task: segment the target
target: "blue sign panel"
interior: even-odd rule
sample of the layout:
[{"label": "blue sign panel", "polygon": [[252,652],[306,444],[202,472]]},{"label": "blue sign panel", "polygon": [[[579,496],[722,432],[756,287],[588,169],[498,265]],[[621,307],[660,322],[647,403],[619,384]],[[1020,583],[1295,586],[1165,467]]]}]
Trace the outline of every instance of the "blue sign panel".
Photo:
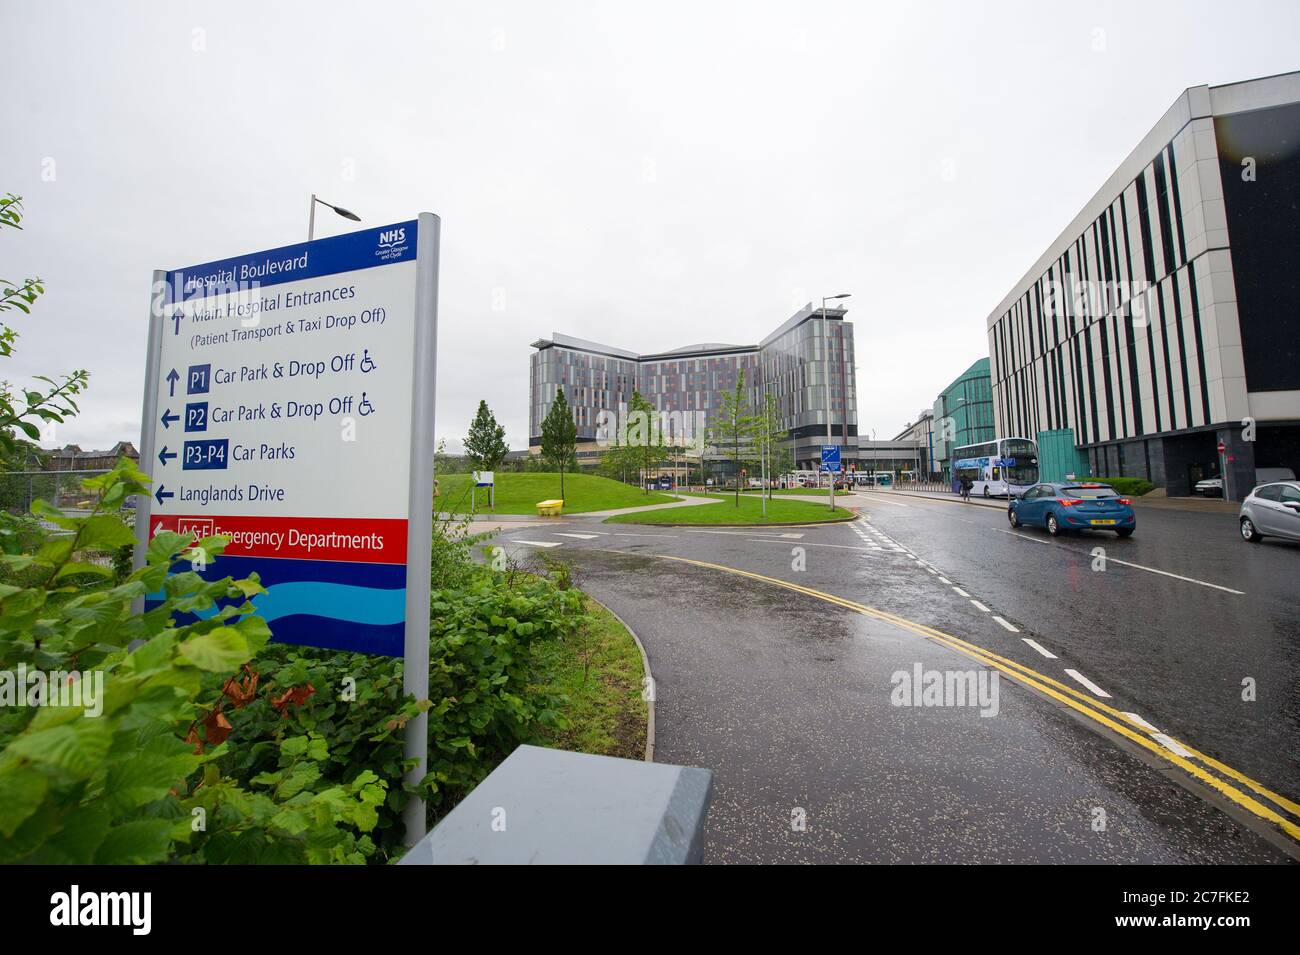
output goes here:
[{"label": "blue sign panel", "polygon": [[228,438],[184,442],[182,464],[183,470],[223,470],[227,468],[228,446]]},{"label": "blue sign panel", "polygon": [[821,469],[830,472],[837,472],[841,470],[841,449],[839,445],[821,445]]},{"label": "blue sign panel", "polygon": [[182,302],[214,295],[318,278],[416,259],[417,220],[356,232],[166,272],[166,303]]}]

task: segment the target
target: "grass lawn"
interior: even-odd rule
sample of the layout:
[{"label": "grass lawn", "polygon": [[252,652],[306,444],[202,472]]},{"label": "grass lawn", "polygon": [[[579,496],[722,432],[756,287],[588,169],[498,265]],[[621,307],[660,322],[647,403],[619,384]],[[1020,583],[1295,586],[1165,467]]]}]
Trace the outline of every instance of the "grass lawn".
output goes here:
[{"label": "grass lawn", "polygon": [[766,519],[763,515],[761,498],[756,494],[749,496],[742,494],[737,508],[733,495],[690,495],[694,497],[708,496],[718,500],[717,504],[684,507],[614,516],[606,519],[606,523],[677,524],[702,525],[748,525],[810,523],[851,519],[854,513],[838,506],[832,514],[825,505],[810,502],[775,499],[768,501]]},{"label": "grass lawn", "polygon": [[644,759],[647,728],[647,704],[643,696],[643,669],[641,655],[631,635],[611,613],[595,601],[587,598],[587,610],[594,620],[583,631],[567,640],[547,641],[536,650],[544,669],[552,674],[551,688],[566,693],[569,703],[560,710],[570,725],[563,729],[545,728],[541,743],[560,749],[635,759]]},{"label": "grass lawn", "polygon": [[[565,473],[564,514],[667,503],[675,499],[656,492],[648,493],[620,482],[589,474]],[[536,502],[560,498],[560,474],[556,472],[496,472],[495,509],[487,508],[487,488],[476,491],[476,513],[491,514],[536,514]],[[448,474],[438,477],[440,494],[435,507],[439,511],[469,514],[471,477],[467,474]]]}]

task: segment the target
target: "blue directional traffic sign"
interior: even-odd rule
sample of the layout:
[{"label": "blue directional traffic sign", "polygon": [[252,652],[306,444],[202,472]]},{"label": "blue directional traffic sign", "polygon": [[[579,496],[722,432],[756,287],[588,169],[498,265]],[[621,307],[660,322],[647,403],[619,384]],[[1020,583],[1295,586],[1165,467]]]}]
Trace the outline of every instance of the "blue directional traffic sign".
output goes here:
[{"label": "blue directional traffic sign", "polygon": [[821,469],[830,472],[837,472],[841,470],[841,449],[839,445],[821,445]]}]

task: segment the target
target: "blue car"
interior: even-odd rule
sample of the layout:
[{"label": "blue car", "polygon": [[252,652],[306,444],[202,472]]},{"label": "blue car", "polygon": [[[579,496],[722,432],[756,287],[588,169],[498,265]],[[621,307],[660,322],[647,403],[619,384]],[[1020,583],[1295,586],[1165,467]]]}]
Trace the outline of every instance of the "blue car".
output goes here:
[{"label": "blue car", "polygon": [[1045,527],[1053,537],[1066,531],[1087,530],[1111,530],[1121,537],[1130,537],[1135,529],[1135,515],[1129,499],[1122,497],[1108,485],[1092,483],[1082,484],[1039,483],[1009,501],[1008,518],[1012,527]]}]

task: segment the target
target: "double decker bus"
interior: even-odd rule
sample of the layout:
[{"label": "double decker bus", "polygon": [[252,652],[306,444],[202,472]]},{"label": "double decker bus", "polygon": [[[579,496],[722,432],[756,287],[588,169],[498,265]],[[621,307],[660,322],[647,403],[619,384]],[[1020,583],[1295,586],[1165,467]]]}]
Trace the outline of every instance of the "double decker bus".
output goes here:
[{"label": "double decker bus", "polygon": [[972,482],[972,493],[986,498],[996,496],[1013,496],[1022,492],[1039,481],[1038,452],[1035,440],[1019,437],[1009,437],[983,443],[959,447],[952,452],[953,462],[952,471],[953,489],[958,492],[962,476],[967,477]]}]

